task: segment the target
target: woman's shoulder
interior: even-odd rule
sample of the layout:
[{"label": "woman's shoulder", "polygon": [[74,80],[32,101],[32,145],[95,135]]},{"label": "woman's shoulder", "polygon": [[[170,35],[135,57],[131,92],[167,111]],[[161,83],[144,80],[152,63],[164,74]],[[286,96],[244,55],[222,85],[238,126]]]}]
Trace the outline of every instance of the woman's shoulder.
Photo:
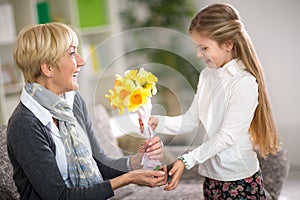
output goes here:
[{"label": "woman's shoulder", "polygon": [[23,132],[25,134],[26,134],[32,131],[29,130],[40,129],[44,127],[37,117],[25,106],[21,103],[19,103],[14,111],[11,116],[8,122],[7,129],[7,134],[10,135],[21,136]]},{"label": "woman's shoulder", "polygon": [[8,122],[8,126],[12,124],[15,125],[15,124],[22,125],[27,125],[32,124],[29,122],[38,121],[38,120],[35,116],[25,105],[20,102],[15,109],[10,117]]}]

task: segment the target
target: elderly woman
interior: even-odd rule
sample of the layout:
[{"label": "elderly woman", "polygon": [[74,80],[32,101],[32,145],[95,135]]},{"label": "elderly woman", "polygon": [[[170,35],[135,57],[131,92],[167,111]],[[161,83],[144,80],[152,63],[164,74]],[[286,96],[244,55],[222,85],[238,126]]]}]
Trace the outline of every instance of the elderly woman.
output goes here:
[{"label": "elderly woman", "polygon": [[[152,187],[163,185],[166,181],[166,169],[159,171],[140,169],[141,154],[117,159],[108,158],[101,148],[93,131],[84,100],[76,90],[78,88],[77,77],[81,68],[86,63],[77,51],[78,39],[74,31],[66,25],[58,23],[50,23],[27,27],[20,32],[14,53],[15,62],[22,72],[26,83],[21,94],[20,102],[10,118],[8,125],[8,136],[7,141],[9,157],[13,165],[15,182],[22,199],[47,199],[51,200],[60,199],[106,199],[112,197],[115,189],[132,183]],[[155,137],[151,141],[147,140],[143,144],[154,160],[161,157],[161,145],[159,137]],[[140,152],[145,151],[142,147]]]}]

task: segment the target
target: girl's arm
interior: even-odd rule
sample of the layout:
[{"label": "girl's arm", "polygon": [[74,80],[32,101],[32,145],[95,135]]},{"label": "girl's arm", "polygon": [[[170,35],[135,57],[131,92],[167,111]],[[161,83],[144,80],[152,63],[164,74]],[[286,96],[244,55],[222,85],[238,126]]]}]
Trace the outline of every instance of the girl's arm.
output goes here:
[{"label": "girl's arm", "polygon": [[[156,122],[156,127],[155,131],[159,133],[168,134],[168,135],[181,134],[190,133],[196,131],[200,122],[199,119],[199,100],[200,90],[202,90],[205,85],[206,85],[202,77],[202,72],[200,75],[196,93],[194,97],[191,105],[187,111],[187,112],[182,115],[172,117],[166,116],[161,116],[157,115],[153,117]],[[151,126],[151,121],[150,124]]]},{"label": "girl's arm", "polygon": [[[252,148],[252,145],[250,141],[250,136],[248,131],[256,109],[258,102],[258,88],[257,84],[255,80],[252,76],[247,76],[249,77],[244,78],[237,82],[233,88],[228,101],[228,105],[226,109],[225,117],[222,126],[219,131],[198,147],[192,151],[182,156],[187,163],[188,169],[192,168],[195,164],[199,164],[204,162],[215,155],[237,143],[238,141],[240,146],[247,145],[243,148]],[[243,143],[247,140],[246,144]]]}]

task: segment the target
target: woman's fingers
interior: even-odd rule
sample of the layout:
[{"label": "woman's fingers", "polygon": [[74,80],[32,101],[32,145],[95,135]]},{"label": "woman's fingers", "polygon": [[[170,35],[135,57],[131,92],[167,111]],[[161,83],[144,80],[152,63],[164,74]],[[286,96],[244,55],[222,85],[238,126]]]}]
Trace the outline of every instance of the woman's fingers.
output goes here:
[{"label": "woman's fingers", "polygon": [[[163,157],[162,150],[162,146],[163,148],[162,142],[161,142],[159,137],[157,136],[156,136],[151,140],[149,141],[148,146],[148,147],[145,152],[149,155],[151,159],[159,159]],[[147,140],[146,140],[144,144],[147,143]]]}]

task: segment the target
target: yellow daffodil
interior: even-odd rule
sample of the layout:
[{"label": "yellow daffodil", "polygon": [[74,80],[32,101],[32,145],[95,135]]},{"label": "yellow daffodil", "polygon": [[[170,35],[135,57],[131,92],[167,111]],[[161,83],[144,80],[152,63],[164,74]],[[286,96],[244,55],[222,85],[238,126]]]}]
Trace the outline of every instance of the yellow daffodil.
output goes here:
[{"label": "yellow daffodil", "polygon": [[156,94],[157,91],[156,86],[156,82],[158,81],[157,77],[150,72],[145,71],[143,67],[138,70],[129,70],[124,73],[124,77],[120,76],[121,75],[116,74],[116,79],[114,83],[114,88],[109,90],[109,94],[106,94],[105,97],[108,98],[111,105],[113,109],[119,109],[119,113],[123,114],[126,107],[129,112],[134,112],[141,106],[145,105],[148,101],[149,98]]},{"label": "yellow daffodil", "polygon": [[148,96],[149,94],[148,90],[146,90],[142,88],[136,88],[130,95],[129,100],[128,111],[130,112],[134,112],[141,106],[146,104],[148,100]]}]

